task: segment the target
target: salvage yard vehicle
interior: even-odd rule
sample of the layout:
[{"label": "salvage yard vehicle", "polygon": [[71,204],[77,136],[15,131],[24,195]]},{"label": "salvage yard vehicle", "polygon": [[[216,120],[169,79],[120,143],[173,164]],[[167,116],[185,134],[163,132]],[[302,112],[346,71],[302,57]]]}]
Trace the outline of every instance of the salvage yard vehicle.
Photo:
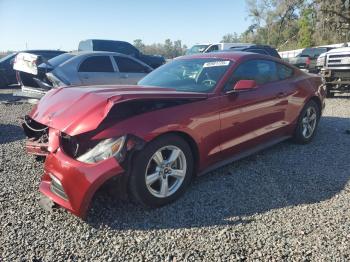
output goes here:
[{"label": "salvage yard vehicle", "polygon": [[87,39],[89,40],[80,41],[78,51],[106,51],[119,53],[131,56],[143,62],[148,65],[154,69],[166,63],[165,57],[158,55],[146,55],[139,51],[136,47],[129,43],[124,41],[107,40],[93,39]]},{"label": "salvage yard vehicle", "polygon": [[327,97],[333,97],[337,93],[341,93],[350,92],[350,47],[343,47],[328,51],[325,55],[324,66],[321,70],[321,74],[323,75],[326,85],[327,89]]},{"label": "salvage yard vehicle", "polygon": [[216,44],[201,44],[195,45],[190,49],[187,50],[186,55],[198,54],[199,53],[219,52],[236,51],[245,52],[249,52],[261,54],[268,55],[278,58],[281,58],[276,49],[272,48],[271,46],[265,45],[261,45],[245,43],[220,43]]},{"label": "salvage yard vehicle", "polygon": [[49,61],[29,70],[26,64],[22,67],[18,66],[16,63],[20,63],[21,59],[17,60],[14,66],[18,70],[23,70],[26,74],[30,73],[32,77],[30,81],[28,77],[22,79],[23,72],[19,71],[18,76],[18,80],[21,84],[22,88],[22,92],[17,92],[15,95],[33,98],[41,98],[49,90],[54,87],[64,87],[76,85],[95,85],[114,84],[131,85],[136,83],[153,69],[141,61],[129,56],[117,53],[107,52],[73,52],[71,53],[66,53],[49,60]]},{"label": "salvage yard vehicle", "polygon": [[[17,84],[16,73],[13,68],[13,65],[16,55],[21,52],[14,52],[0,59],[0,88],[8,86],[13,84]],[[65,51],[55,50],[28,50],[24,52],[27,52],[39,56],[39,59],[44,60],[48,60],[52,58],[62,54],[66,52]]]},{"label": "salvage yard vehicle", "polygon": [[277,50],[272,47],[267,45],[249,44],[243,44],[239,46],[235,46],[228,49],[230,51],[236,51],[249,52],[267,55],[272,56],[277,58],[281,58]]},{"label": "salvage yard vehicle", "polygon": [[206,44],[201,43],[203,44],[198,44],[194,45],[186,51],[186,55],[191,55],[201,53],[206,53],[219,51],[226,50],[230,49],[232,47],[243,46],[248,44],[240,43],[211,43],[213,44],[205,43]]},{"label": "salvage yard vehicle", "polygon": [[326,52],[332,48],[324,47],[318,47],[316,48],[306,48],[302,50],[299,54],[294,57],[288,58],[288,62],[297,67],[311,73],[317,73],[317,59],[321,54]]},{"label": "salvage yard vehicle", "polygon": [[244,52],[229,52],[225,53],[212,53],[181,57],[155,70],[144,78],[135,86],[101,88],[89,87],[56,88],[47,93],[25,118],[23,128],[28,138],[27,145],[28,152],[46,156],[44,172],[39,190],[49,199],[47,203],[54,202],[80,217],[85,217],[90,202],[97,189],[113,177],[126,177],[126,184],[131,200],[144,206],[159,207],[178,199],[185,191],[194,175],[202,174],[289,138],[300,144],[306,144],[313,140],[324,105],[325,91],[320,77],[305,73],[279,59],[263,55]]}]

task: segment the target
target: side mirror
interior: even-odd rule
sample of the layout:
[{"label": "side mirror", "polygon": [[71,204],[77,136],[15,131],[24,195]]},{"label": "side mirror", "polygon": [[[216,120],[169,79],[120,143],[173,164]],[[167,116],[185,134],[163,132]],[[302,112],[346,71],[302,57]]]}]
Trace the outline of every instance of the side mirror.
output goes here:
[{"label": "side mirror", "polygon": [[255,80],[240,80],[233,86],[233,90],[236,91],[245,91],[257,88],[257,84]]}]

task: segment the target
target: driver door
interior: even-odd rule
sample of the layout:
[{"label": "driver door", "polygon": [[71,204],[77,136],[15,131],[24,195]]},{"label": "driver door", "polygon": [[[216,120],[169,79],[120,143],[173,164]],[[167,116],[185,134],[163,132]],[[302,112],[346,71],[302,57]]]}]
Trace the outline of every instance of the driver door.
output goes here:
[{"label": "driver door", "polygon": [[[225,88],[225,92],[222,97],[221,103],[222,107],[220,114],[222,143],[221,144],[221,152],[224,158],[228,158],[242,153],[247,150],[252,149],[266,142],[266,143],[282,136],[282,128],[286,126],[285,113],[288,103],[287,97],[285,96],[284,87],[279,84],[275,62],[267,60],[250,60],[243,63],[235,70],[231,79]],[[245,91],[232,92],[232,87],[240,80],[255,80],[257,83],[257,87],[253,89]]]}]

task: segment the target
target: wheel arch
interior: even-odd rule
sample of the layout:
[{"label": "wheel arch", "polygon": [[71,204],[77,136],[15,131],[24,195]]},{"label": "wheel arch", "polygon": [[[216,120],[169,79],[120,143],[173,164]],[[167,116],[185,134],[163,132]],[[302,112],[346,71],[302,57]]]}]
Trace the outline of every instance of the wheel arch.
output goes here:
[{"label": "wheel arch", "polygon": [[309,98],[305,104],[305,105],[310,101],[314,101],[318,106],[321,114],[322,110],[322,107],[323,109],[321,99],[317,96],[313,96]]}]

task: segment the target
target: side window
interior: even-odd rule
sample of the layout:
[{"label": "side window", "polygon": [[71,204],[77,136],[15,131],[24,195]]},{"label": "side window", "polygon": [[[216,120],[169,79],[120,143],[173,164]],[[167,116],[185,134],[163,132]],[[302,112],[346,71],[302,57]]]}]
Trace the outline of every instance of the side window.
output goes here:
[{"label": "side window", "polygon": [[312,58],[314,54],[314,50],[311,48],[306,48],[301,52],[300,57],[308,57]]},{"label": "side window", "polygon": [[293,75],[294,71],[293,69],[289,67],[279,63],[277,63],[277,72],[279,79],[279,80],[283,80],[289,78]]},{"label": "side window", "polygon": [[129,73],[143,73],[147,72],[147,69],[141,64],[131,59],[124,57],[120,57],[114,56],[114,59],[117,64],[118,67],[120,72]]},{"label": "side window", "polygon": [[321,54],[327,52],[327,49],[325,48],[318,48],[316,49],[315,50],[315,57],[319,57],[320,55]]},{"label": "side window", "polygon": [[218,51],[219,49],[218,45],[213,45],[205,52],[210,53],[208,52]]},{"label": "side window", "polygon": [[84,60],[81,64],[78,71],[81,72],[114,72],[113,66],[109,56],[95,56],[93,57],[89,57]]},{"label": "side window", "polygon": [[272,61],[266,60],[252,60],[245,62],[242,64],[234,71],[232,79],[234,83],[240,80],[254,80],[259,84],[263,84],[279,80],[278,75],[277,77],[276,63]]}]

